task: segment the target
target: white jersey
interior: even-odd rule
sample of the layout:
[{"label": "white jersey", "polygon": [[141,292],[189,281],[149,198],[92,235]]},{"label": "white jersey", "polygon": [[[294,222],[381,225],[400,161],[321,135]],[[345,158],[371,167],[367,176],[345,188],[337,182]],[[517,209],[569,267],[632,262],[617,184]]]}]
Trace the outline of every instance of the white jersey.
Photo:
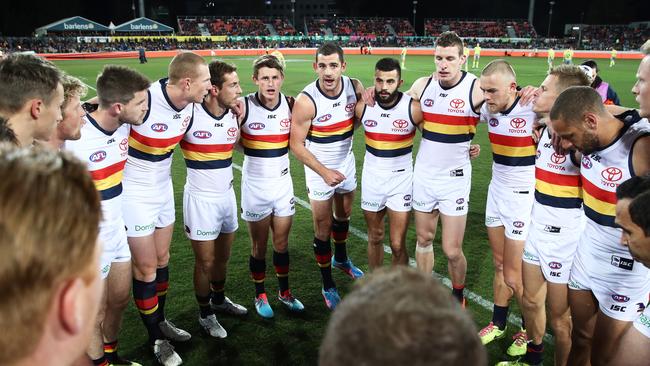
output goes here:
[{"label": "white jersey", "polygon": [[125,172],[125,179],[144,184],[156,184],[164,182],[170,179],[172,156],[173,150],[191,124],[194,103],[190,103],[184,109],[177,109],[172,103],[166,91],[167,79],[161,79],[151,85],[148,91],[149,99],[149,108],[142,125],[132,127],[129,139],[129,152]]},{"label": "white jersey", "polygon": [[315,117],[311,122],[306,141],[306,148],[324,165],[329,168],[336,168],[352,153],[353,123],[355,107],[357,100],[355,88],[350,78],[342,75],[341,79],[342,89],[338,96],[332,97],[326,96],[321,90],[317,80],[306,86],[302,92],[311,99],[315,107]]},{"label": "white jersey", "polygon": [[[585,213],[588,218],[585,231],[591,231],[591,237],[596,239],[588,242],[581,242],[577,253],[587,256],[593,257],[596,263],[614,261],[614,257],[621,259],[631,258],[629,250],[620,244],[621,230],[615,223],[616,189],[618,185],[635,175],[632,169],[632,148],[634,144],[640,137],[650,134],[650,125],[646,119],[640,119],[636,111],[624,113],[620,118],[624,121],[625,126],[615,141],[600,150],[583,157],[581,165],[581,174],[583,189],[583,205]],[[649,271],[642,264],[638,263],[634,266],[634,272]],[[629,265],[629,269],[632,270],[632,260],[626,263],[619,263],[619,267]],[[589,263],[585,258],[585,263]]]},{"label": "white jersey", "polygon": [[264,106],[260,101],[257,93],[252,93],[245,97],[246,114],[241,125],[241,144],[244,149],[243,175],[247,177],[264,178],[272,178],[281,176],[289,173],[289,165],[288,150],[291,121],[291,109],[287,97],[281,93],[277,105],[271,109]]},{"label": "white jersey", "polygon": [[218,196],[229,190],[233,183],[232,160],[233,149],[238,137],[238,119],[228,108],[221,116],[216,116],[209,112],[204,104],[195,104],[194,121],[180,143],[187,167],[187,174],[185,190],[191,193],[199,193],[203,196],[209,195]]},{"label": "white jersey", "polygon": [[517,97],[508,110],[492,114],[485,103],[481,109],[481,120],[488,123],[489,140],[491,144],[493,157],[492,174],[492,182],[496,183],[501,187],[516,188],[533,186],[535,181],[535,145],[531,136],[533,123],[536,114],[532,111],[532,104],[521,106]]},{"label": "white jersey", "polygon": [[400,92],[396,103],[391,109],[384,109],[378,102],[373,107],[365,106],[361,119],[365,132],[366,151],[364,159],[364,169],[383,170],[394,170],[405,169],[412,170],[412,150],[416,127],[411,114],[411,97]]},{"label": "white jersey", "polygon": [[101,197],[102,217],[100,228],[107,231],[115,230],[114,224],[119,223],[123,227],[122,214],[122,179],[128,152],[128,140],[130,125],[124,124],[114,131],[105,131],[89,114],[84,117],[85,122],[81,128],[81,139],[74,141],[65,141],[65,149],[71,152],[82,161],[86,163],[94,183]]},{"label": "white jersey", "polygon": [[569,153],[562,155],[555,152],[551,142],[551,137],[548,130],[544,128],[539,141],[536,155],[535,176],[536,180],[535,189],[535,201],[533,207],[533,221],[538,224],[549,226],[548,232],[558,231],[562,228],[577,228],[581,226],[583,213],[579,162],[574,161],[574,155]]},{"label": "white jersey", "polygon": [[476,79],[473,74],[462,72],[462,76],[459,82],[451,87],[444,87],[430,79],[420,98],[424,119],[422,139],[416,159],[416,175],[419,170],[424,174],[446,173],[470,166],[469,153],[469,145],[475,133],[479,117],[472,105],[471,98]]}]

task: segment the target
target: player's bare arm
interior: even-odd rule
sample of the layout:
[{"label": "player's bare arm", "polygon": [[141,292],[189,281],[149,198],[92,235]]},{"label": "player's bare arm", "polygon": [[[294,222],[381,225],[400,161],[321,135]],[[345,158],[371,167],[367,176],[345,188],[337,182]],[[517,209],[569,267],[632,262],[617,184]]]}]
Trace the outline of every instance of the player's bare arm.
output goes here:
[{"label": "player's bare arm", "polygon": [[419,101],[413,99],[412,101],[411,99],[410,110],[411,114],[413,121],[413,122],[418,129],[418,130],[422,131],[422,130],[424,123],[423,112],[422,114],[421,106]]},{"label": "player's bare arm", "polygon": [[482,89],[481,88],[480,83],[480,79],[477,78],[472,89],[471,102],[471,104],[475,113],[480,114],[480,110],[482,105],[484,102],[484,94]]},{"label": "player's bare arm", "polygon": [[412,97],[415,101],[419,101],[422,94],[429,81],[430,77],[420,77],[413,83],[410,89],[404,93]]},{"label": "player's bare arm", "polygon": [[297,159],[322,177],[328,186],[333,186],[340,183],[345,180],[345,176],[336,170],[329,169],[319,162],[316,158],[305,146],[305,142],[312,120],[315,116],[315,106],[308,96],[302,94],[296,99],[292,113],[291,129],[290,134],[290,148]]},{"label": "player's bare arm", "polygon": [[[361,122],[361,115],[356,115],[360,105],[363,106],[365,105],[364,100],[365,95],[365,91],[361,82],[357,79],[351,79],[351,83],[352,81],[355,91],[357,102],[355,107],[355,111],[354,126],[355,129],[359,127]],[[363,113],[363,109],[362,107],[361,113]]]},{"label": "player's bare arm", "polygon": [[240,110],[238,115],[233,109],[233,111],[237,116],[238,124],[240,128],[238,128],[238,134],[237,141],[234,146],[235,150],[243,153],[244,150],[241,144],[241,129],[242,124],[245,120],[247,113],[246,104],[243,97],[239,97],[236,104],[240,106]]},{"label": "player's bare arm", "polygon": [[644,175],[650,172],[650,136],[645,136],[638,139],[634,144],[632,148],[632,165],[635,175],[640,176]]},{"label": "player's bare arm", "polygon": [[359,125],[360,127],[362,117],[366,107],[366,103],[361,100],[356,103],[355,110],[355,123],[354,125],[356,129]]}]

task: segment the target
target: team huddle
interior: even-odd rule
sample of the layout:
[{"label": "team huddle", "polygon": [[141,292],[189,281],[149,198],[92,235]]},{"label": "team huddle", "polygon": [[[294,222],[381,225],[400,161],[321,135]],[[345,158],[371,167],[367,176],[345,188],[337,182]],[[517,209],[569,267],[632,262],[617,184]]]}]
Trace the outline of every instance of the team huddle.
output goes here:
[{"label": "team huddle", "polygon": [[[547,312],[555,341],[555,364],[562,365],[633,363],[643,359],[632,343],[642,344],[635,331],[650,339],[646,307],[650,290],[650,271],[627,246],[631,232],[618,217],[650,183],[650,129],[645,78],[650,72],[650,57],[643,58],[634,90],[640,110],[605,105],[586,74],[576,65],[553,66],[539,88],[519,88],[514,68],[505,60],[490,61],[478,77],[461,69],[468,62],[462,40],[453,32],[443,32],[436,41],[434,74],[418,79],[403,93],[400,61],[383,57],[375,64],[374,85],[366,90],[359,80],[345,76],[346,64],[342,47],[328,42],[317,49],[314,68],[318,77],[295,98],[283,94],[284,59],[268,54],[254,60],[252,78],[258,90],[243,97],[236,66],[216,59],[209,63],[192,52],[180,53],[172,59],[166,78],[152,82],[135,70],[122,66],[106,65],[97,78],[97,99],[83,105],[88,113],[79,112],[80,83],[71,78],[75,100],[68,115],[83,117],[79,135],[59,138],[53,147],[68,151],[86,164],[101,200],[99,239],[103,245],[99,267],[106,288],[87,354],[98,365],[137,365],[118,356],[117,340],[123,313],[132,292],[156,359],[165,366],[183,364],[172,343],[189,341],[192,335],[172,323],[165,315],[169,276],[170,247],[176,214],[171,173],[173,148],[180,146],[187,170],[183,196],[183,228],[195,254],[194,287],[201,327],[210,337],[227,338],[227,332],[217,320],[217,312],[243,316],[249,310],[225,296],[227,266],[238,225],[238,207],[233,186],[233,151],[243,151],[240,215],[246,223],[251,241],[249,268],[254,285],[254,308],[263,319],[275,317],[265,285],[267,242],[271,236],[273,266],[278,282],[277,301],[291,312],[301,313],[305,308],[289,286],[290,259],[288,245],[295,203],[288,151],[303,163],[314,228],[313,249],[322,279],[322,295],[326,307],[334,311],[341,299],[331,273],[334,266],[354,280],[365,276],[347,254],[347,241],[357,184],[353,140],[354,128],[364,128],[365,148],[361,178],[361,207],[368,230],[368,265],[371,271],[383,265],[386,215],[392,265],[407,265],[406,235],[412,211],[417,239],[415,257],[418,270],[430,275],[434,265],[433,243],[440,220],[442,250],[447,258],[453,296],[465,307],[464,289],[468,265],[462,247],[469,209],[473,157],[480,155],[480,146],[471,144],[479,123],[486,122],[493,157],[492,178],[487,191],[485,219],[494,265],[492,321],[477,334],[484,345],[506,335],[509,304],[513,296],[522,310],[524,321],[506,353],[520,359],[499,365],[541,365]],[[413,162],[413,145],[418,130],[423,138]],[[64,89],[59,105],[68,105],[69,93]]]}]

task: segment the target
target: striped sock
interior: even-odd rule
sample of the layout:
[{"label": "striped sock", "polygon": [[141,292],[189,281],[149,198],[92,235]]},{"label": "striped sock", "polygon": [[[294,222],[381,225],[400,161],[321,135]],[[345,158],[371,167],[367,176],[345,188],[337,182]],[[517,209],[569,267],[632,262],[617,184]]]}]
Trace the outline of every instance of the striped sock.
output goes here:
[{"label": "striped sock", "polygon": [[109,364],[109,363],[105,356],[100,357],[102,358],[92,360],[93,364],[93,365],[102,366],[108,366]]},{"label": "striped sock", "polygon": [[288,275],[289,271],[289,256],[288,252],[280,253],[273,250],[273,262],[277,278],[278,278],[280,292],[283,293],[289,289]]},{"label": "striped sock", "polygon": [[169,267],[165,266],[156,270],[156,289],[161,317],[164,319],[165,317],[164,309],[166,300],[166,296],[168,291],[169,285]]},{"label": "striped sock", "polygon": [[317,262],[320,268],[323,284],[324,289],[328,289],[336,287],[332,277],[331,266],[331,245],[329,239],[325,241],[314,238],[313,246]]},{"label": "striped sock", "polygon": [[211,281],[211,295],[212,303],[218,305],[220,305],[224,303],[225,299],[224,291],[225,285],[225,280],[220,280],[222,281]]},{"label": "striped sock", "polygon": [[256,259],[251,255],[249,258],[249,269],[251,273],[251,278],[254,284],[255,288],[256,297],[265,292],[265,281],[266,263],[265,259]]},{"label": "striped sock", "polygon": [[210,295],[204,296],[198,295],[200,294],[195,294],[196,299],[199,306],[200,316],[200,317],[205,319],[206,318],[214,313],[210,305]]},{"label": "striped sock", "polygon": [[346,246],[346,242],[348,238],[349,232],[349,221],[340,221],[335,218],[332,218],[332,222],[331,235],[335,250],[334,257],[337,262],[344,262],[348,259]]},{"label": "striped sock", "polygon": [[522,361],[528,364],[533,365],[541,365],[543,362],[543,356],[544,348],[543,343],[537,345],[530,342],[527,346],[527,351]]},{"label": "striped sock", "polygon": [[116,340],[112,342],[104,342],[103,348],[105,357],[109,362],[110,363],[114,363],[114,361],[118,359],[117,352],[118,345],[118,341]]},{"label": "striped sock", "polygon": [[452,287],[452,293],[455,298],[462,304],[463,302],[464,296],[463,292],[465,287],[464,284],[459,285],[453,284]]},{"label": "striped sock", "polygon": [[140,315],[149,335],[149,340],[152,344],[157,339],[165,339],[161,331],[160,332],[159,324],[162,319],[159,312],[158,296],[156,294],[156,281],[144,282],[134,279],[133,280],[133,293],[136,305],[140,313]]}]

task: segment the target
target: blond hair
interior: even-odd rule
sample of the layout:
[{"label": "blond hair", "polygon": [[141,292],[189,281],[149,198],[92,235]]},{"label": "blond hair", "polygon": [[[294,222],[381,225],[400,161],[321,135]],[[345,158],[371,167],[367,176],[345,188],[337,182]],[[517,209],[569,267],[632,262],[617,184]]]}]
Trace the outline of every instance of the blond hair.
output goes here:
[{"label": "blond hair", "polygon": [[81,278],[88,283],[95,278],[88,265],[94,262],[101,213],[98,193],[84,164],[68,153],[49,151],[37,148],[20,148],[0,143],[0,209],[0,300],[0,327],[7,336],[0,337],[0,364],[10,364],[33,353],[41,337],[54,294],[63,281],[73,278]]},{"label": "blond hair", "polygon": [[557,79],[557,90],[558,94],[568,88],[574,86],[588,86],[592,84],[589,79],[586,75],[578,66],[572,65],[563,64],[558,66],[554,67],[549,71],[549,75],[554,75]]},{"label": "blond hair", "polygon": [[512,66],[506,61],[502,59],[496,59],[487,64],[480,74],[483,76],[487,76],[492,75],[498,73],[504,75],[510,76],[513,80],[516,79],[516,74]]},{"label": "blond hair", "polygon": [[67,74],[63,74],[62,79],[62,83],[64,91],[64,102],[61,108],[62,112],[63,118],[65,118],[65,109],[73,97],[77,97],[82,98],[87,94],[88,88],[81,80],[77,78]]},{"label": "blond hair", "polygon": [[168,68],[169,84],[175,84],[182,79],[187,78],[195,79],[198,75],[198,66],[206,64],[205,60],[200,56],[191,52],[181,52],[174,57],[170,63]]}]

